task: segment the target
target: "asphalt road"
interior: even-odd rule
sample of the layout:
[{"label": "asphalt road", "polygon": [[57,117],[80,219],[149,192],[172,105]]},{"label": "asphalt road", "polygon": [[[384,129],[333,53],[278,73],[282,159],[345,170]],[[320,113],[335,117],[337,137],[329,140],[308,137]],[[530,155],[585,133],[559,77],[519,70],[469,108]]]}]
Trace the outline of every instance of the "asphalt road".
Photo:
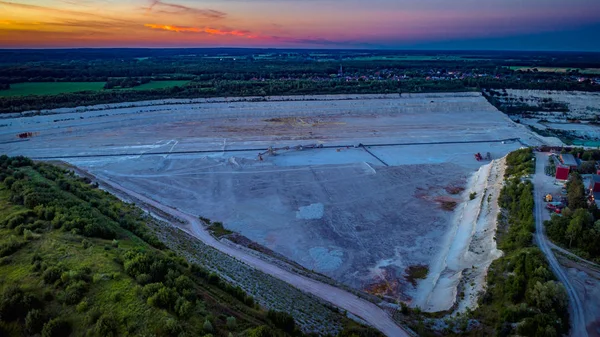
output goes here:
[{"label": "asphalt road", "polygon": [[565,286],[569,299],[569,309],[571,325],[571,336],[578,337],[584,337],[588,336],[585,320],[583,307],[580,299],[574,287],[571,283],[566,274],[557,260],[551,248],[551,244],[545,235],[542,212],[544,211],[543,198],[543,180],[548,178],[544,172],[544,164],[547,158],[543,153],[536,153],[536,172],[533,177],[534,189],[536,229],[535,236],[535,240],[539,247],[546,256],[552,270],[559,280]]},{"label": "asphalt road", "polygon": [[301,290],[314,295],[361,318],[386,335],[396,337],[406,337],[412,336],[396,324],[387,313],[377,306],[348,292],[330,285],[296,274],[273,265],[257,257],[222,243],[214,238],[204,227],[196,217],[161,204],[153,200],[101,177],[96,177],[101,183],[152,208],[156,209],[188,222],[192,229],[189,233],[208,245],[254,268],[290,284]]}]

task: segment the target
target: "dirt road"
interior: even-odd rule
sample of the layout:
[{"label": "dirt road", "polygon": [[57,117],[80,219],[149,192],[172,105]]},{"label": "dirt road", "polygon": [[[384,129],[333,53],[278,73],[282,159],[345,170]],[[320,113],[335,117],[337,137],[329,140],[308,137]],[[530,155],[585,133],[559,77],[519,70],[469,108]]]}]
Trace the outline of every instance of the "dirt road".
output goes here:
[{"label": "dirt road", "polygon": [[535,211],[536,225],[535,240],[539,247],[546,256],[552,270],[559,280],[565,286],[569,299],[570,308],[569,309],[571,324],[571,336],[578,337],[583,337],[588,336],[584,314],[584,310],[580,299],[577,292],[559,263],[556,258],[545,235],[543,220],[543,214],[544,208],[542,199],[544,184],[544,179],[548,179],[544,172],[544,164],[547,160],[546,156],[541,153],[536,153],[536,172],[533,177],[534,189]]},{"label": "dirt road", "polygon": [[245,263],[254,268],[288,283],[303,291],[310,293],[361,318],[388,336],[401,337],[411,336],[395,323],[386,312],[374,304],[336,287],[313,280],[282,269],[247,253],[222,243],[208,233],[197,218],[175,209],[163,205],[142,195],[127,189],[105,178],[96,176],[99,182],[113,189],[145,204],[152,208],[157,209],[187,222],[191,225],[191,234],[206,244]]},{"label": "dirt road", "polygon": [[550,248],[563,254],[575,259],[581,263],[586,264],[592,267],[596,268],[600,268],[600,265],[591,261],[585,259],[561,247],[557,245],[550,241],[548,241]]}]

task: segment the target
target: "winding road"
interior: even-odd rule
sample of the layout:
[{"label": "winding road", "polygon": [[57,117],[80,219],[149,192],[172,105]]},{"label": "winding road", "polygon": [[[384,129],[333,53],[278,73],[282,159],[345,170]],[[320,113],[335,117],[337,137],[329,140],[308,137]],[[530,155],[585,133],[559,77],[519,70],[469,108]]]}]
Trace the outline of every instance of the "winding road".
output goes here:
[{"label": "winding road", "polygon": [[548,158],[542,153],[536,153],[536,169],[533,180],[534,186],[535,213],[536,225],[535,240],[539,247],[545,255],[549,263],[552,270],[559,280],[565,286],[569,299],[569,309],[571,324],[571,336],[578,337],[584,337],[588,336],[585,320],[583,307],[580,299],[574,287],[571,283],[566,274],[557,260],[552,250],[551,244],[546,237],[543,222],[543,214],[544,208],[542,199],[543,193],[544,179],[549,179],[544,172],[544,164]]},{"label": "winding road", "polygon": [[[197,238],[206,244],[256,269],[290,284],[302,291],[312,294],[326,301],[359,317],[386,335],[396,337],[407,337],[411,335],[395,323],[387,313],[376,305],[342,289],[299,275],[271,264],[257,257],[227,245],[217,240],[206,230],[197,217],[191,215],[164,205],[156,201],[128,189],[118,184],[96,175],[96,180],[113,191],[138,201],[146,207],[158,210],[185,221],[190,224],[191,231],[180,228]],[[77,168],[73,168],[82,175],[93,176],[88,172]]]}]

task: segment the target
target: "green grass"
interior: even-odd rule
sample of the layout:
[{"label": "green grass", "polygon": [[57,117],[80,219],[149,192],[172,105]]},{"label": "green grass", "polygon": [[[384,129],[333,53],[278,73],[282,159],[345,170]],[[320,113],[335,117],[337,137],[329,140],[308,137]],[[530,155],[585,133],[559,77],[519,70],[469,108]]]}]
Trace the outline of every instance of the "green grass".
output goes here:
[{"label": "green grass", "polygon": [[131,88],[127,88],[127,90],[143,90],[160,89],[172,87],[177,86],[183,86],[190,82],[188,81],[154,81],[135,87]]},{"label": "green grass", "polygon": [[29,82],[25,83],[19,83],[11,84],[11,88],[8,90],[4,90],[0,91],[0,97],[2,97],[36,95],[56,95],[64,93],[69,93],[85,91],[97,91],[101,90],[106,82]]},{"label": "green grass", "polygon": [[[19,83],[11,84],[11,89],[0,91],[0,97],[8,97],[34,95],[54,95],[85,91],[99,91],[103,90],[105,82],[28,82],[26,83]],[[188,81],[153,81],[133,88],[119,89],[112,89],[115,90],[143,90],[160,89],[178,86],[183,86],[190,82]]]}]

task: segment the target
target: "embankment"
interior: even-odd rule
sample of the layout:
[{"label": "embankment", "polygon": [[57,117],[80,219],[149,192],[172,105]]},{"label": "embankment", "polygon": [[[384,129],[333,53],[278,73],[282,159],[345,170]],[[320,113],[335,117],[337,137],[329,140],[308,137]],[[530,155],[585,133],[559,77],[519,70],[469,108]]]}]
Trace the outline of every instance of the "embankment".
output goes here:
[{"label": "embankment", "polygon": [[474,308],[477,303],[477,295],[485,285],[485,276],[492,261],[501,256],[502,252],[497,249],[495,239],[497,223],[497,216],[499,212],[498,199],[502,186],[505,167],[505,158],[501,158],[483,166],[470,177],[467,188],[462,196],[464,201],[456,208],[453,219],[453,224],[445,239],[440,255],[431,266],[428,277],[419,284],[412,305],[428,312],[434,312],[448,310],[454,308],[460,312],[464,311],[468,308]]}]

